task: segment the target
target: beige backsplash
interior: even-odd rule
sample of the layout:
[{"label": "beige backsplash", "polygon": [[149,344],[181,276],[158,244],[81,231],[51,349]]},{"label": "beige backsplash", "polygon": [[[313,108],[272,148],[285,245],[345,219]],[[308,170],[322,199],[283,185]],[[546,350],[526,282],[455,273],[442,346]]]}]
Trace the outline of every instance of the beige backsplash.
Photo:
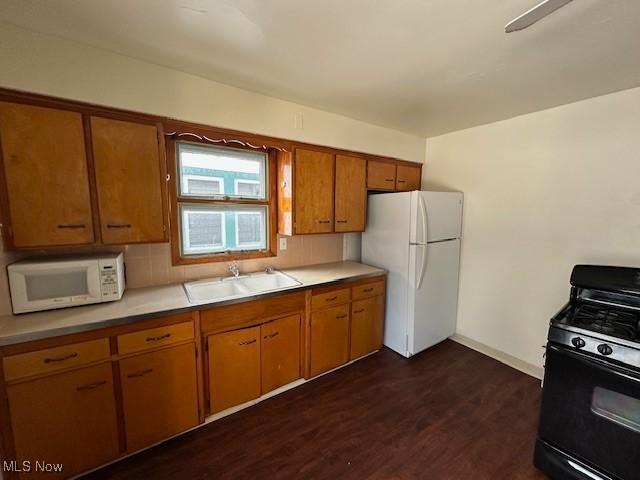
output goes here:
[{"label": "beige backsplash", "polygon": [[[12,262],[28,256],[94,252],[99,251],[121,250],[125,252],[125,259],[127,278],[127,288],[133,288],[182,282],[227,274],[227,262],[222,262],[185,266],[171,266],[170,244],[141,244],[110,248],[91,247],[60,250],[37,251],[28,253],[0,251],[0,264],[2,271],[0,278],[0,315],[11,313],[11,308],[7,276],[5,266]],[[268,266],[282,269],[291,267],[339,261],[343,259],[343,234],[325,234],[291,237],[287,237],[287,250],[278,252],[278,256],[262,259],[240,261],[241,272],[252,272],[262,270]]]}]

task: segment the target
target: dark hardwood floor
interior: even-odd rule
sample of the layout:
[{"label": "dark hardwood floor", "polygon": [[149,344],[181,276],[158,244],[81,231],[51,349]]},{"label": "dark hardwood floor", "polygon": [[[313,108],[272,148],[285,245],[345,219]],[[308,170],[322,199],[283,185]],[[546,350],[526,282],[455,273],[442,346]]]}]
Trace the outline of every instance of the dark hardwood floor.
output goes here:
[{"label": "dark hardwood floor", "polygon": [[540,381],[451,341],[447,341],[410,359],[405,359],[386,349],[347,367],[103,469],[85,477],[93,479],[245,479],[395,479],[501,479],[518,480],[547,478],[533,467],[532,458],[540,398]]}]

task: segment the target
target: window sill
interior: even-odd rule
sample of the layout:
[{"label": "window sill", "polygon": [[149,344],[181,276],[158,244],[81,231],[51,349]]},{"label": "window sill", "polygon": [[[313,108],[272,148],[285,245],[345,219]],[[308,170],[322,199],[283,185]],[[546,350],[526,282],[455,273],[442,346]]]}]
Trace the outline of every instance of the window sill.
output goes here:
[{"label": "window sill", "polygon": [[237,261],[273,257],[277,256],[277,253],[270,251],[261,251],[259,252],[243,252],[225,253],[205,255],[182,256],[174,257],[172,259],[172,266],[212,263]]}]

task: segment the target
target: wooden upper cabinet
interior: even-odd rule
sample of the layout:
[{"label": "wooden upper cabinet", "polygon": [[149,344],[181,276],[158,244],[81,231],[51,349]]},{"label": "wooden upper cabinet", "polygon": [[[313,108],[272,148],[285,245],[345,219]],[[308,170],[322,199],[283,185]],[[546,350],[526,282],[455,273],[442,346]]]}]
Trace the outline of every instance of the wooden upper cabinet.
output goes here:
[{"label": "wooden upper cabinet", "polygon": [[2,160],[4,177],[6,185],[6,199],[0,198],[6,206],[4,213],[11,228],[8,243],[8,248],[57,246],[91,244],[94,240],[91,203],[89,189],[82,114],[76,112],[18,104],[0,102],[0,141],[2,145]]},{"label": "wooden upper cabinet", "polygon": [[260,326],[208,336],[208,358],[210,401],[211,413],[215,413],[259,397],[261,393],[261,377]]},{"label": "wooden upper cabinet", "polygon": [[133,452],[195,426],[199,423],[195,345],[189,343],[127,358],[120,361],[120,371],[127,450]]},{"label": "wooden upper cabinet", "polygon": [[367,198],[366,185],[366,159],[341,155],[336,155],[335,190],[335,232],[359,232],[365,230],[366,216],[366,202]]},{"label": "wooden upper cabinet", "polygon": [[300,353],[300,315],[293,315],[261,325],[262,394],[266,393],[296,380],[300,377],[301,358]]},{"label": "wooden upper cabinet", "polygon": [[294,175],[295,183],[294,190],[295,216],[294,234],[300,234],[325,233],[334,232],[334,155],[324,152],[300,149],[295,150],[295,171]]},{"label": "wooden upper cabinet", "polygon": [[415,167],[406,165],[397,165],[396,182],[396,190],[401,191],[408,191],[419,190],[421,186],[421,168],[418,166]]},{"label": "wooden upper cabinet", "polygon": [[391,163],[372,160],[369,160],[367,167],[367,188],[373,190],[387,190],[392,191],[395,189],[396,181],[396,163]]},{"label": "wooden upper cabinet", "polygon": [[115,459],[119,454],[118,428],[111,362],[101,364],[7,386],[7,393],[11,415],[11,424],[18,463],[25,460],[64,464],[64,471],[59,474],[43,472],[25,474],[25,478],[67,478]]},{"label": "wooden upper cabinet", "polygon": [[132,122],[92,116],[90,120],[93,157],[95,172],[98,205],[100,217],[102,241],[106,244],[117,244],[147,242],[161,242],[167,240],[166,189],[164,159],[159,131],[156,125]]}]

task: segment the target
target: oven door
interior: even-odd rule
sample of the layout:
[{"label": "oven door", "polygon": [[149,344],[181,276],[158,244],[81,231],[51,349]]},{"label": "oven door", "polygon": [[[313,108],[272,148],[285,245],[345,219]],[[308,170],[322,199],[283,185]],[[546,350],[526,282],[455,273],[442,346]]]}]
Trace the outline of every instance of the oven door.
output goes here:
[{"label": "oven door", "polygon": [[547,350],[544,385],[539,432],[539,437],[550,445],[612,477],[631,480],[640,478],[640,373],[610,363],[588,355],[550,344]]}]

